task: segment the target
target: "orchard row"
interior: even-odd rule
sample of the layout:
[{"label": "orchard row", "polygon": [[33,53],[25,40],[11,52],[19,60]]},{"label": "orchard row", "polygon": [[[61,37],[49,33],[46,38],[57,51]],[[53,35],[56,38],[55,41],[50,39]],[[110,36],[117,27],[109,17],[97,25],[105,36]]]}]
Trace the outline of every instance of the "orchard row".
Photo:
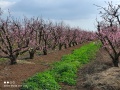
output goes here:
[{"label": "orchard row", "polygon": [[46,55],[48,50],[54,50],[56,49],[61,50],[62,48],[66,48],[77,45],[78,44],[96,39],[96,37],[95,33],[88,31],[81,30],[80,28],[72,28],[69,26],[64,24],[63,22],[59,23],[54,23],[51,21],[49,21],[47,22],[40,18],[32,18],[28,19],[27,17],[23,17],[25,18],[21,20],[19,19],[15,19],[10,16],[12,15],[9,15],[6,19],[0,18],[0,57],[5,58],[9,58],[11,62],[11,64],[13,64],[17,63],[16,61],[19,55],[24,53],[28,51],[31,59],[34,58],[34,55],[37,49],[38,50],[43,51],[43,54]]},{"label": "orchard row", "polygon": [[112,2],[108,2],[107,5],[107,7],[97,6],[101,9],[100,13],[102,20],[103,21],[98,22],[97,20],[98,26],[97,25],[98,29],[98,30],[97,34],[100,40],[101,41],[104,48],[107,52],[111,58],[113,63],[115,67],[118,67],[119,60],[120,54],[120,5],[113,5],[113,3]]}]

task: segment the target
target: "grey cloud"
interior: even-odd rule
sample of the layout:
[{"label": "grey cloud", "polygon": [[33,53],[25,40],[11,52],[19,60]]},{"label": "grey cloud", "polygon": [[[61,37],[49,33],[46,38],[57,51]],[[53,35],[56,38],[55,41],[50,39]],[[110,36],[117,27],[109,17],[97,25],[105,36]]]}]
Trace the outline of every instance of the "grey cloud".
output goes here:
[{"label": "grey cloud", "polygon": [[20,12],[24,14],[27,13],[34,16],[38,16],[42,15],[43,17],[55,19],[72,19],[89,18],[89,15],[95,13],[96,11],[96,7],[92,4],[96,3],[95,0],[90,0],[92,1],[88,0],[51,0],[51,3],[50,0],[24,0],[24,1],[22,0],[18,2],[14,5],[13,5],[11,9],[12,9],[12,11],[16,12]]},{"label": "grey cloud", "polygon": [[92,4],[94,4],[98,5],[103,6],[105,5],[104,1],[112,1],[110,0],[6,0],[9,1],[15,1],[16,3],[10,7],[9,8],[13,14],[13,16],[17,17],[18,18],[23,16],[21,15],[24,15],[28,17],[37,16],[41,16],[42,14],[42,18],[46,19],[50,19],[51,21],[51,19],[55,21],[59,21],[62,20],[73,26],[79,26],[83,28],[85,27],[85,28],[89,29],[94,30],[94,25],[95,19],[98,14],[98,12],[97,7]]}]

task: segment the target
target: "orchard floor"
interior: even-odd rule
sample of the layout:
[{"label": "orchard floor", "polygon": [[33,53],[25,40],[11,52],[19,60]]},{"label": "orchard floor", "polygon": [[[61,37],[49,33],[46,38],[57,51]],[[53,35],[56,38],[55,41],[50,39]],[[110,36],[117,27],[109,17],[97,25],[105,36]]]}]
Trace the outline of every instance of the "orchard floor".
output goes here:
[{"label": "orchard floor", "polygon": [[77,84],[73,90],[120,90],[120,65],[119,63],[119,67],[114,67],[112,63],[112,60],[105,50],[101,48],[98,52],[95,58],[89,63],[85,65],[81,68],[79,69],[78,73]]},{"label": "orchard floor", "polygon": [[[73,46],[69,48],[60,50],[60,51],[57,50],[53,52],[49,53],[47,54],[49,55],[42,55],[38,56],[37,54],[34,58],[35,59],[27,59],[26,61],[20,60],[17,61],[19,62],[15,65],[10,65],[7,63],[1,64],[0,67],[0,90],[19,90],[19,88],[22,82],[23,81],[28,78],[34,75],[38,72],[42,72],[50,68],[51,67],[50,65],[54,62],[59,61],[63,55],[70,54],[72,51],[73,50],[81,47],[81,45],[79,45],[75,46],[73,48]],[[9,84],[5,83],[8,81],[10,84]],[[14,86],[8,86],[11,84],[12,85]],[[16,85],[18,86],[15,86]]]},{"label": "orchard floor", "polygon": [[[62,90],[103,90],[105,89],[100,89],[94,88],[98,86],[96,86],[93,88],[92,84],[91,86],[92,82],[90,82],[89,78],[90,76],[95,74],[97,73],[101,73],[101,72],[106,70],[111,67],[112,67],[111,59],[108,55],[105,50],[101,49],[97,52],[97,54],[95,58],[90,61],[92,62],[88,62],[90,63],[84,65],[81,67],[80,68],[78,71],[77,76],[78,76],[77,81],[77,82],[76,86],[71,86],[62,84],[62,88],[63,86]],[[90,85],[88,84],[91,83]],[[108,90],[107,88],[106,90]]]},{"label": "orchard floor", "polygon": [[[46,56],[42,55],[39,56],[37,54],[34,59],[27,59],[26,61],[20,60],[18,60],[18,64],[14,65],[12,65],[4,64],[0,65],[0,90],[19,90],[19,85],[21,85],[24,80],[34,75],[38,72],[42,72],[46,70],[51,68],[51,64],[54,62],[59,61],[63,55],[70,54],[72,51],[73,50],[81,47],[82,45],[83,44],[79,45],[58,51],[57,50],[53,52],[49,53]],[[62,88],[60,89],[63,90],[120,90],[120,89],[100,89],[96,88],[97,86],[97,85],[95,86],[94,82],[96,83],[94,79],[91,83],[91,78],[88,77],[95,77],[99,76],[99,78],[101,78],[98,74],[103,72],[105,71],[105,73],[108,72],[109,76],[111,72],[113,73],[112,74],[116,73],[120,75],[120,68],[111,68],[112,66],[111,60],[107,53],[102,49],[100,49],[100,50],[97,54],[95,58],[89,63],[80,68],[78,71],[77,85],[75,86],[69,86],[61,83]],[[17,88],[7,86],[10,88],[5,87],[5,85],[9,85],[9,84],[5,84],[6,81],[10,82],[10,84],[15,85],[18,85]],[[109,78],[108,79],[105,81],[111,82]],[[114,78],[116,75],[111,75],[111,76],[115,76],[110,78]],[[113,71],[108,70],[110,71],[109,72],[106,70],[110,69]],[[114,79],[117,80],[118,78]],[[104,78],[103,76],[101,77]],[[101,82],[102,84],[102,79]],[[95,73],[99,73],[97,74]],[[95,76],[96,75],[98,76]],[[120,87],[120,84],[119,85]]]}]

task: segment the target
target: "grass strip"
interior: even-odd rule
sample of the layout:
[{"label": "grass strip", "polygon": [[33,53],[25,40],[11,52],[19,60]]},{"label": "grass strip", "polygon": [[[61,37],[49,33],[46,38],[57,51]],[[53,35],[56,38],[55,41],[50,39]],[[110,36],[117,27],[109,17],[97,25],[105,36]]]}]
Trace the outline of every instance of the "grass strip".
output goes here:
[{"label": "grass strip", "polygon": [[77,72],[78,68],[87,63],[95,57],[96,53],[99,49],[101,45],[97,43],[93,42],[90,43],[85,45],[78,49],[74,50],[71,54],[65,55],[61,58],[61,61],[57,62],[54,63],[52,67],[54,67],[51,70],[45,71],[41,73],[38,73],[32,77],[24,81],[22,86],[21,89],[22,90],[59,90],[61,88],[59,84],[60,83],[64,83],[70,85],[76,85]]}]

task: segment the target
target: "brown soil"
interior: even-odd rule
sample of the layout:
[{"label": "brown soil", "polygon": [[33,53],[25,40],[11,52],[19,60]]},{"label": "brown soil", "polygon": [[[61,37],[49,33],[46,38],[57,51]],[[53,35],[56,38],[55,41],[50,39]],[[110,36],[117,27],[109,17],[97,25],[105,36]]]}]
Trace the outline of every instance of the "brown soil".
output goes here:
[{"label": "brown soil", "polygon": [[[57,51],[52,52],[47,55],[42,55],[40,56],[36,55],[35,58],[30,60],[31,59],[27,59],[27,61],[22,60],[18,60],[18,63],[15,65],[10,65],[5,63],[5,64],[0,65],[0,90],[19,90],[19,88],[22,82],[23,81],[28,78],[34,75],[38,72],[42,72],[50,68],[50,64],[52,64],[52,63],[60,60],[63,55],[71,53],[71,51],[75,49],[80,48],[81,45],[77,45],[77,46],[72,47],[65,49],[64,49],[60,51],[57,50]],[[8,84],[7,82],[8,80]],[[10,85],[12,86],[9,86]],[[16,85],[18,86],[15,86]]]},{"label": "brown soil", "polygon": [[[51,64],[54,62],[59,61],[63,55],[68,54],[72,52],[72,50],[79,48],[82,45],[77,45],[77,46],[66,49],[64,49],[60,51],[56,51],[52,52],[47,55],[42,55],[40,56],[36,55],[35,58],[30,60],[31,59],[23,60],[18,60],[18,64],[14,65],[12,65],[4,64],[0,65],[0,90],[19,90],[18,86],[17,88],[13,87],[10,87],[8,88],[3,85],[10,85],[8,84],[4,84],[4,82],[8,81],[13,85],[21,85],[24,80],[34,75],[38,72],[42,72],[46,70],[51,68]],[[120,86],[120,83],[118,78],[120,77],[120,69],[113,68],[112,65],[111,60],[107,53],[106,54],[105,50],[101,49],[97,54],[95,59],[90,62],[90,63],[85,65],[81,68],[79,69],[78,73],[77,84],[76,86],[72,86],[61,84],[59,85],[62,85],[62,89],[60,90],[120,90],[120,89],[112,89],[105,86],[104,87],[108,89],[101,89],[97,88],[99,84],[104,83],[104,81],[108,81],[111,84],[115,83],[117,80],[118,82],[118,86]],[[99,82],[95,80],[98,80],[98,78],[100,83],[96,83]],[[114,79],[115,82],[112,82],[113,80]],[[99,78],[103,77],[102,78],[102,79]],[[92,81],[91,79],[92,77]],[[113,79],[111,79],[112,77]],[[115,85],[117,84],[113,84]],[[111,73],[112,72],[114,73]]]}]

